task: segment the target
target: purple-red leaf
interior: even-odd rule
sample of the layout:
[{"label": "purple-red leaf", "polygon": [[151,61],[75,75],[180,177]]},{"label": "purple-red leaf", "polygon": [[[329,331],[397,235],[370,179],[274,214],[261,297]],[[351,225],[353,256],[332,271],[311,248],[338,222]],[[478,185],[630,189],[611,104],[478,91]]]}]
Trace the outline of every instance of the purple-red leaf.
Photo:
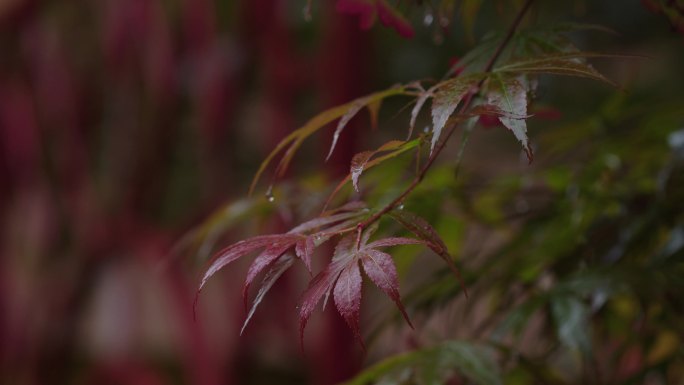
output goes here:
[{"label": "purple-red leaf", "polygon": [[369,249],[381,247],[385,247],[401,245],[420,244],[426,243],[422,240],[412,238],[396,237],[389,237],[391,238],[386,238],[367,244],[363,249]]},{"label": "purple-red leaf", "polygon": [[413,328],[412,324],[401,301],[398,286],[398,282],[396,268],[392,258],[389,254],[376,250],[367,250],[360,255],[364,270],[373,283],[389,296],[395,303],[401,312],[408,324]]},{"label": "purple-red leaf", "polygon": [[378,153],[383,152],[397,150],[407,143],[405,141],[393,140],[384,144],[377,149],[372,151],[366,151],[355,154],[351,161],[350,174],[355,191],[359,192],[358,183],[359,178],[371,157]]},{"label": "purple-red leaf", "polygon": [[258,256],[254,260],[248,270],[242,292],[245,309],[248,305],[248,293],[252,282],[260,272],[271,265],[298,241],[302,238],[290,235],[289,237],[283,236],[283,238],[279,239],[269,246]]},{"label": "purple-red leaf", "polygon": [[344,212],[327,216],[318,217],[303,223],[290,230],[289,233],[294,234],[300,234],[325,226],[364,214],[362,211],[353,211],[351,212]]},{"label": "purple-red leaf", "polygon": [[375,151],[363,151],[363,152],[355,154],[352,159],[351,164],[350,173],[353,186],[356,191],[359,193],[358,180],[363,171],[365,166],[368,161],[375,153]]},{"label": "purple-red leaf", "polygon": [[468,296],[467,288],[451,256],[448,251],[447,247],[435,229],[424,219],[410,212],[403,210],[393,210],[388,214],[394,219],[411,232],[426,243],[426,245],[445,261],[454,274],[465,293],[466,297]]},{"label": "purple-red leaf", "polygon": [[301,259],[307,268],[311,274],[311,258],[313,254],[316,244],[315,246],[314,236],[311,235],[297,241],[295,248],[296,255]]},{"label": "purple-red leaf", "polygon": [[361,299],[361,288],[362,280],[358,264],[358,260],[355,259],[343,269],[339,276],[334,288],[334,298],[335,304],[339,312],[343,317],[359,342],[365,349],[360,332],[359,322],[359,318]]},{"label": "purple-red leaf", "polygon": [[321,272],[313,278],[308,287],[302,296],[299,312],[300,322],[300,342],[303,348],[304,329],[313,311],[323,296],[329,293],[338,277],[341,272],[341,267],[345,267],[341,263],[332,262]]},{"label": "purple-red leaf", "polygon": [[254,314],[256,309],[263,299],[266,294],[277,280],[288,268],[292,266],[294,259],[290,254],[286,254],[276,262],[267,273],[262,282],[262,284],[250,310],[242,326],[240,333],[242,335],[246,327]]},{"label": "purple-red leaf", "polygon": [[279,234],[273,235],[265,235],[253,237],[245,240],[240,241],[229,246],[220,251],[213,257],[209,267],[202,278],[201,283],[198,289],[198,292],[202,290],[208,279],[223,267],[241,257],[257,249],[265,247],[274,243],[283,238],[283,235]]}]

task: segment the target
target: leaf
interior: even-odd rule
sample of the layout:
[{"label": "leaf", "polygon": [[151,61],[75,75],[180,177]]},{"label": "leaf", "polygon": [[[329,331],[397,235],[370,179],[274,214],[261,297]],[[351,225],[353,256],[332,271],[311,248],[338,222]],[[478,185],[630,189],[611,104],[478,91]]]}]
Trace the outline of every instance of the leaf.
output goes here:
[{"label": "leaf", "polygon": [[281,275],[293,264],[294,260],[291,255],[287,254],[275,263],[268,272],[262,281],[262,284],[250,310],[244,322],[239,335],[242,335],[246,327],[254,314],[256,309],[263,299],[266,294]]},{"label": "leaf", "polygon": [[248,270],[242,292],[245,309],[248,305],[248,298],[249,288],[252,282],[260,272],[271,265],[298,241],[302,238],[299,236],[283,236],[283,237],[275,241],[269,246],[253,261]]},{"label": "leaf", "polygon": [[440,137],[441,133],[449,118],[456,109],[458,105],[465,96],[471,92],[478,82],[481,77],[480,75],[472,75],[464,77],[458,77],[438,84],[432,102],[433,135],[432,139],[430,152],[432,152]]},{"label": "leaf", "polygon": [[458,269],[455,264],[453,258],[449,253],[446,245],[437,232],[425,219],[415,214],[405,210],[392,210],[388,215],[423,241],[428,247],[445,261],[454,274],[467,298],[468,294],[467,288]]},{"label": "leaf", "polygon": [[[311,119],[303,126],[286,136],[266,158],[261,164],[254,177],[250,186],[249,193],[251,195],[255,188],[258,181],[265,170],[278,154],[285,150],[285,152],[276,169],[276,175],[282,175],[287,169],[292,158],[305,139],[326,125],[348,113],[350,109],[355,108],[355,104],[359,99],[348,103],[329,109],[317,115]],[[372,94],[362,98],[367,105],[390,96],[406,94],[405,87],[400,86]]]},{"label": "leaf", "polygon": [[340,274],[344,268],[346,260],[343,256],[348,253],[349,245],[353,244],[353,236],[346,236],[338,243],[332,262],[328,264],[324,270],[315,276],[302,296],[299,309],[300,325],[300,343],[303,348],[303,339],[305,327],[314,309],[324,295],[328,295]]},{"label": "leaf", "polygon": [[392,258],[389,254],[375,250],[369,250],[361,256],[361,261],[365,272],[374,284],[389,296],[395,303],[401,312],[407,323],[413,328],[412,324],[401,301],[398,287],[398,283],[396,267]]},{"label": "leaf", "polygon": [[365,151],[357,154],[352,158],[350,172],[352,182],[355,190],[359,193],[358,180],[370,158],[380,152],[396,150],[407,142],[395,140],[386,143],[374,151]]},{"label": "leaf", "polygon": [[[403,142],[405,143],[395,150],[389,153],[368,161],[364,164],[363,171],[367,170],[381,163],[386,160],[390,159],[399,155],[411,149],[416,147],[420,142],[420,138],[407,142]],[[336,187],[330,195],[326,201],[324,208],[326,208],[341,189],[350,181],[351,177],[351,172],[341,181],[340,181]]]},{"label": "leaf", "polygon": [[321,216],[308,221],[301,224],[290,230],[289,233],[294,234],[301,234],[325,226],[338,222],[364,214],[364,211],[352,211],[350,212],[344,212],[337,214],[326,216]]},{"label": "leaf", "polygon": [[315,244],[314,237],[310,235],[301,240],[297,241],[295,248],[295,252],[298,258],[300,258],[306,266],[307,270],[311,273],[311,258],[313,254],[314,250],[316,246]]},{"label": "leaf", "polygon": [[396,237],[391,237],[389,238],[385,238],[371,243],[365,246],[369,249],[381,247],[385,247],[401,245],[425,244],[425,242],[421,240],[412,238]]},{"label": "leaf", "polygon": [[354,101],[348,110],[340,119],[333,135],[333,140],[327,156],[326,161],[330,158],[336,145],[340,135],[343,130],[349,122],[360,110],[362,108],[369,103],[366,98],[362,98]]},{"label": "leaf", "polygon": [[380,258],[375,266],[365,267],[369,262],[364,262],[364,269],[372,280],[396,302],[410,326],[411,325],[403,307],[399,302],[398,285],[396,281],[396,270],[390,256],[384,253],[378,257],[379,253],[375,248],[398,245],[417,244],[425,243],[420,240],[408,238],[388,238],[369,243],[366,243],[377,228],[377,224],[373,224],[357,237],[353,234],[346,235],[337,243],[332,260],[325,269],[312,280],[302,297],[300,308],[300,340],[303,345],[303,333],[308,320],[317,304],[324,298],[323,308],[325,308],[328,297],[332,291],[337,310],[343,317],[363,348],[363,342],[360,335],[359,324],[359,317],[361,298],[361,279],[359,267],[359,262],[366,258]]},{"label": "leaf", "polygon": [[589,64],[578,59],[590,57],[624,57],[624,55],[618,55],[602,54],[583,52],[569,52],[558,54],[541,56],[508,63],[499,67],[494,70],[495,73],[542,73],[572,76],[588,78],[600,81],[616,87],[618,86],[600,73]]},{"label": "leaf", "polygon": [[[489,79],[487,97],[487,103],[494,105],[506,113],[519,116],[527,116],[527,87],[523,82],[517,79],[508,77],[504,78],[498,74]],[[527,155],[529,161],[531,162],[533,158],[533,154],[528,143],[527,133],[527,128],[525,119],[515,119],[505,116],[501,116],[500,120],[502,124],[512,131],[515,136],[521,143]]]},{"label": "leaf", "polygon": [[245,240],[240,241],[229,246],[218,252],[213,258],[201,281],[198,292],[202,290],[208,279],[225,266],[239,258],[255,250],[268,246],[284,237],[281,233],[275,235],[265,235],[253,237]]},{"label": "leaf", "polygon": [[406,140],[410,139],[414,130],[417,117],[420,111],[427,100],[429,98],[434,96],[434,91],[436,86],[434,86],[426,91],[422,91],[416,99],[416,103],[412,109],[408,135]]},{"label": "leaf", "polygon": [[334,300],[338,311],[343,317],[357,339],[364,348],[363,340],[360,333],[359,318],[361,299],[361,287],[362,281],[359,269],[358,261],[355,260],[342,270],[334,288]]}]

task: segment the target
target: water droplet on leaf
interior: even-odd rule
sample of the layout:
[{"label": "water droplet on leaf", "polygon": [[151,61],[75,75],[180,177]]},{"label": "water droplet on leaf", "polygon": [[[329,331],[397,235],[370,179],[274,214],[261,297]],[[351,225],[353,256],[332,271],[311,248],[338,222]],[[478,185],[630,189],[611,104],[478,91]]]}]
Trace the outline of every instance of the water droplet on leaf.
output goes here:
[{"label": "water droplet on leaf", "polygon": [[266,199],[270,202],[273,203],[275,200],[275,198],[273,194],[273,186],[269,186],[269,187],[266,193],[265,194]]}]

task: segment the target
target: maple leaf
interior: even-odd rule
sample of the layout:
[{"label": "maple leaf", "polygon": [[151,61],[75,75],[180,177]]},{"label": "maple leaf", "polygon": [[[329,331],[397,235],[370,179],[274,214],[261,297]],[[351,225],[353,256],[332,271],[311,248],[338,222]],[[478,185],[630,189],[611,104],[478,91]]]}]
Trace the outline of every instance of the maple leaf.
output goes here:
[{"label": "maple leaf", "polygon": [[329,239],[343,229],[356,225],[366,213],[365,206],[362,202],[353,202],[337,209],[326,212],[320,216],[296,226],[287,233],[256,236],[235,243],[219,251],[211,260],[198,288],[195,300],[195,307],[201,291],[209,279],[220,270],[237,259],[256,251],[264,249],[254,260],[248,270],[242,292],[245,307],[248,308],[248,295],[251,284],[264,270],[268,271],[257,296],[243,326],[243,331],[251,318],[256,308],[272,285],[292,264],[293,258],[290,251],[294,250],[294,254],[302,261],[309,271],[311,271],[311,258],[315,248]]},{"label": "maple leaf", "polygon": [[507,114],[520,116],[522,118],[515,118],[507,116],[498,117],[502,124],[512,131],[514,135],[521,143],[527,155],[529,162],[532,162],[533,154],[528,142],[527,133],[527,127],[525,118],[527,115],[527,82],[522,78],[504,77],[497,74],[489,79],[487,97],[487,102],[497,107]]},{"label": "maple leaf", "polygon": [[437,232],[425,219],[415,214],[405,210],[394,210],[389,213],[391,217],[424,242],[431,250],[445,261],[454,274],[465,293],[467,298],[468,292],[460,273],[456,266],[452,257],[449,253],[446,245]]},{"label": "maple leaf", "polygon": [[409,325],[413,327],[400,299],[396,268],[390,255],[377,249],[383,247],[400,245],[423,244],[422,240],[418,239],[397,237],[391,237],[368,243],[370,237],[378,226],[371,226],[358,237],[352,234],[346,235],[337,243],[332,260],[325,269],[315,276],[302,296],[300,308],[300,340],[303,347],[303,335],[306,324],[317,304],[324,298],[324,308],[328,297],[332,293],[336,308],[352,331],[362,347],[365,348],[360,332],[359,322],[361,298],[361,265],[369,279],[394,301]]},{"label": "maple leaf", "polygon": [[432,153],[449,118],[466,95],[472,92],[483,75],[481,74],[474,74],[466,76],[452,79],[439,83],[426,92],[435,94],[432,97],[432,108],[433,134],[430,153]]}]

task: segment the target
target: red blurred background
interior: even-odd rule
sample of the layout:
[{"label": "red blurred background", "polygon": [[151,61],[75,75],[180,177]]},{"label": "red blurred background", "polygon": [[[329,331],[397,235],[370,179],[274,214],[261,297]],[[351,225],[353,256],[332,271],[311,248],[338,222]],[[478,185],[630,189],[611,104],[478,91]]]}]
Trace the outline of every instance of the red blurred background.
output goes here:
[{"label": "red blurred background", "polygon": [[[192,306],[200,264],[169,256],[173,246],[182,235],[228,199],[244,196],[255,164],[307,114],[369,92],[370,39],[360,31],[355,17],[335,14],[331,1],[316,4],[316,20],[307,24],[301,14],[305,1],[118,0],[74,1],[0,0],[0,251],[0,382],[4,384],[227,384],[266,383],[334,383],[350,376],[361,365],[361,354],[342,321],[330,310],[308,333],[306,354],[299,353],[295,308],[300,283],[282,282],[244,337],[237,337],[245,314],[238,297],[241,272],[226,272],[214,292],[203,297],[197,321],[193,321]],[[356,143],[352,126],[327,167],[331,176],[345,172]]]}]

